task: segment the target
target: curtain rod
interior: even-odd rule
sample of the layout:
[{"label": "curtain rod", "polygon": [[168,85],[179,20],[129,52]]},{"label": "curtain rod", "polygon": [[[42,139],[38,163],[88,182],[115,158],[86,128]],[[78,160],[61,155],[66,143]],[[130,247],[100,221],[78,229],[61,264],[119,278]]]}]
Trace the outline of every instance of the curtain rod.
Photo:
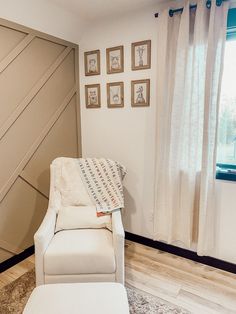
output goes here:
[{"label": "curtain rod", "polygon": [[[182,13],[184,8],[182,7],[183,8],[171,9],[169,11],[169,15],[171,18],[174,14],[175,13],[180,12]],[[227,1],[229,0],[216,0],[216,4],[217,6],[221,6],[222,2]],[[211,0],[207,0],[206,2],[206,6],[209,10],[211,7]],[[193,5],[190,5],[190,10],[193,9],[197,8],[197,4]],[[159,13],[156,13],[154,15],[156,19],[159,15]]]}]

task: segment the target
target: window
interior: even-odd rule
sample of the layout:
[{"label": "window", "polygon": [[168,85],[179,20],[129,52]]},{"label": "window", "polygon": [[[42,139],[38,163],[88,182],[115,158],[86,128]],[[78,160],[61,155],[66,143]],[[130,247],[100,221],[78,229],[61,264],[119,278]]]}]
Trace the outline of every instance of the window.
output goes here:
[{"label": "window", "polygon": [[236,181],[236,82],[236,33],[236,9],[230,9],[228,16],[227,39],[225,49],[224,68],[222,80],[219,116],[218,142],[217,153],[217,169],[216,178],[218,179],[231,180]]}]

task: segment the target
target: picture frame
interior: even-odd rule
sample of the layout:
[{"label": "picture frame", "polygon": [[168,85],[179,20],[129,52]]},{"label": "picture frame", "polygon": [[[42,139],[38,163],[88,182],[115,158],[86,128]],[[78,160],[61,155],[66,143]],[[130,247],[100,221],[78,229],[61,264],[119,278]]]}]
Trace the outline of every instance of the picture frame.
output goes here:
[{"label": "picture frame", "polygon": [[107,70],[107,74],[112,74],[124,72],[124,49],[123,45],[119,46],[118,46],[106,49],[106,56]]},{"label": "picture frame", "polygon": [[108,108],[120,108],[124,107],[124,83],[122,82],[114,82],[110,83],[107,83],[107,104]]},{"label": "picture frame", "polygon": [[141,107],[150,106],[150,79],[145,79],[141,80],[135,80],[131,81],[131,106],[134,107]]},{"label": "picture frame", "polygon": [[141,41],[132,43],[131,47],[132,69],[133,71],[136,70],[150,69],[151,67],[151,40],[143,40],[145,41]]},{"label": "picture frame", "polygon": [[85,76],[101,75],[100,74],[100,50],[92,50],[94,51],[90,51],[84,52],[84,60],[85,72]]},{"label": "picture frame", "polygon": [[85,85],[85,94],[86,108],[90,109],[95,108],[100,108],[101,106],[101,99],[100,84],[92,84],[88,85]]}]

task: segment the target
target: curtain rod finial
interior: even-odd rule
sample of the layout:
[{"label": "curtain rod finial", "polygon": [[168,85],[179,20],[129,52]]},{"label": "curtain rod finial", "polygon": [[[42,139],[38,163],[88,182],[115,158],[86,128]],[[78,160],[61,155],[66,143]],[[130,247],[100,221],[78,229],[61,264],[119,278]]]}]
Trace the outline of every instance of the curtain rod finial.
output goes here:
[{"label": "curtain rod finial", "polygon": [[169,12],[169,16],[172,17],[173,17],[174,14],[174,10],[170,9]]},{"label": "curtain rod finial", "polygon": [[211,7],[211,0],[207,0],[206,5],[206,6],[209,10]]}]

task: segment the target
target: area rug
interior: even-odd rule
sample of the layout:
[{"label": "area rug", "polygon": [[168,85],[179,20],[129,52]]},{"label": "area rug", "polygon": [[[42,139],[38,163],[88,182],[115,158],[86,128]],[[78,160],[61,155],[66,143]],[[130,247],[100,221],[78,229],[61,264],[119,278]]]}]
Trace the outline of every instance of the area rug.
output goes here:
[{"label": "area rug", "polygon": [[[31,293],[35,286],[35,274],[33,269],[20,277],[11,283],[7,285],[0,289],[0,314],[21,314],[26,303]],[[182,308],[174,305],[154,296],[147,294],[130,286],[126,288],[129,302],[130,310],[130,314],[188,314],[191,313]]]}]

